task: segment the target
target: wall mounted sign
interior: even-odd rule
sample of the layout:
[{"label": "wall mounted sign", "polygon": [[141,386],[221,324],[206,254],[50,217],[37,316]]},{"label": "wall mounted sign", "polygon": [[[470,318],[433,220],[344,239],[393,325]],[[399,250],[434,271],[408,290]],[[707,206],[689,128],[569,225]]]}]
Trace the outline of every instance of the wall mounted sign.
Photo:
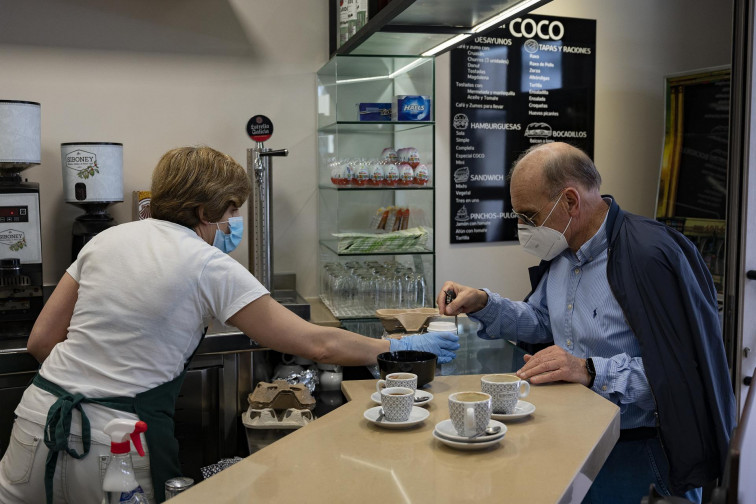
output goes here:
[{"label": "wall mounted sign", "polygon": [[451,51],[451,146],[450,243],[509,241],[517,240],[517,220],[512,212],[507,175],[516,158],[533,145],[562,140],[580,148],[593,158],[594,140],[595,64],[596,20],[529,15],[514,20],[482,36],[470,38],[468,43]]},{"label": "wall mounted sign", "polygon": [[246,130],[249,137],[256,142],[260,143],[268,140],[271,138],[273,131],[273,123],[269,118],[263,115],[255,115],[247,121]]}]

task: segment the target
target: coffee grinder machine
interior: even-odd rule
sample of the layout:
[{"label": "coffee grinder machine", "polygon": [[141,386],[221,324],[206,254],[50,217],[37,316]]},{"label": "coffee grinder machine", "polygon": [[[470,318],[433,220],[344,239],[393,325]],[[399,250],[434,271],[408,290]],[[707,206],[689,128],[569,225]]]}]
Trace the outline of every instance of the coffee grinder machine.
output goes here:
[{"label": "coffee grinder machine", "polygon": [[123,201],[123,147],[122,143],[102,142],[76,142],[61,144],[61,158],[63,177],[64,194],[66,202],[81,207],[86,213],[76,218],[72,230],[71,260],[74,261],[82,247],[98,233],[116,224],[114,220],[107,212],[107,208],[110,204]]},{"label": "coffee grinder machine", "polygon": [[21,171],[41,163],[41,104],[36,102],[9,100],[0,100],[0,321],[3,328],[0,332],[0,336],[12,336],[13,327],[23,334],[24,330],[21,325],[34,323],[43,305],[43,284],[39,184],[22,180]]}]

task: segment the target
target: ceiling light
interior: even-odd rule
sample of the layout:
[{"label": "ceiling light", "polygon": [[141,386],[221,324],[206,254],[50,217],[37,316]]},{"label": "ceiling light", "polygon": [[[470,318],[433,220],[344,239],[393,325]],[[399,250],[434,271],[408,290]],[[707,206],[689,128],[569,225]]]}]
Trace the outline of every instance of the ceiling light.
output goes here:
[{"label": "ceiling light", "polygon": [[541,0],[525,0],[505,10],[491,18],[471,28],[473,33],[478,33],[487,29],[499,23],[508,18],[513,16],[526,9],[543,1]]},{"label": "ceiling light", "polygon": [[455,45],[474,34],[482,32],[523,11],[539,4],[544,3],[544,0],[523,0],[481,23],[473,27],[470,32],[457,35],[451,38],[423,53],[422,56],[432,56],[451,46]]},{"label": "ceiling light", "polygon": [[425,57],[432,56],[439,52],[468,38],[472,35],[464,32],[452,38],[421,54]]}]

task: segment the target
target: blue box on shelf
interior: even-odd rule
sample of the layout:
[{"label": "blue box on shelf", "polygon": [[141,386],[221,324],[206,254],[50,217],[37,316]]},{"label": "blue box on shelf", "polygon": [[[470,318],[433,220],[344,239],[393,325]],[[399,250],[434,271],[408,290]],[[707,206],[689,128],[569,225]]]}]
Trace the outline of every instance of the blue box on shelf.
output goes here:
[{"label": "blue box on shelf", "polygon": [[392,120],[397,121],[431,121],[431,99],[429,96],[415,95],[399,95],[394,98],[392,113]]},{"label": "blue box on shelf", "polygon": [[392,103],[359,103],[359,121],[390,121],[392,112]]}]

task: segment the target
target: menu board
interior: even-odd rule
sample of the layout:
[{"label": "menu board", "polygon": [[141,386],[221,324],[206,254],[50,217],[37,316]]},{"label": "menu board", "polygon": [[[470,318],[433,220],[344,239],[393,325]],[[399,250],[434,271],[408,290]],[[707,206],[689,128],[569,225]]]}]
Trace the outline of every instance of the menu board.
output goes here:
[{"label": "menu board", "polygon": [[592,159],[594,146],[595,58],[596,20],[529,15],[511,21],[483,35],[470,37],[467,43],[451,51],[451,148],[450,243],[492,242],[517,240],[517,219],[512,211],[507,175],[514,161],[531,146],[547,142],[564,141],[583,149]]}]

